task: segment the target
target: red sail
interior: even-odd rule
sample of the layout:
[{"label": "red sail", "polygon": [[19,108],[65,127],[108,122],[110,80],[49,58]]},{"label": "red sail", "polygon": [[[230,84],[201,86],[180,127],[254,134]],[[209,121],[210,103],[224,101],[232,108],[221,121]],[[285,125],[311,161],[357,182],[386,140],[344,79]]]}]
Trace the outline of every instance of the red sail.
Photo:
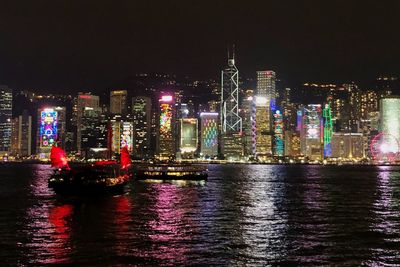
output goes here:
[{"label": "red sail", "polygon": [[122,169],[128,168],[131,164],[131,161],[130,156],[128,151],[127,146],[124,146],[121,151],[121,165]]},{"label": "red sail", "polygon": [[69,164],[68,166],[67,158],[65,152],[62,148],[54,146],[53,146],[51,150],[50,157],[52,167],[61,168],[66,167],[68,170],[69,168]]}]

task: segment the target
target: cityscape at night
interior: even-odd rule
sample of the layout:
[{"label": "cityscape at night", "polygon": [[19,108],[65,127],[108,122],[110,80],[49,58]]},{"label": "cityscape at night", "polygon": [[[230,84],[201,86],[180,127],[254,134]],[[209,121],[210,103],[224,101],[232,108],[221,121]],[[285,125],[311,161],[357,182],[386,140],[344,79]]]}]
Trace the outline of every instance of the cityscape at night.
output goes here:
[{"label": "cityscape at night", "polygon": [[122,1],[118,4],[110,1],[45,1],[20,3],[5,0],[0,11],[0,142],[0,233],[3,248],[0,257],[6,265],[43,265],[52,264],[110,266],[304,266],[397,266],[400,262],[400,41],[397,24],[400,1],[336,1],[332,3],[309,1],[257,1],[246,3],[238,1],[156,1],[152,2]]}]

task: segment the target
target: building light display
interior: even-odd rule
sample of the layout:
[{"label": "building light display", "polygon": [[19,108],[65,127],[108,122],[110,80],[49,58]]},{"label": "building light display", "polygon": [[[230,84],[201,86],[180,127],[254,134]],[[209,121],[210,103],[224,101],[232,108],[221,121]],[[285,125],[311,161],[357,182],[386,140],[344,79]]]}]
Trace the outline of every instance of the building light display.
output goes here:
[{"label": "building light display", "polygon": [[324,155],[323,144],[323,129],[324,127],[322,115],[322,109],[320,104],[310,104],[304,107],[303,107],[301,111],[302,117],[300,133],[301,149],[301,153],[305,156],[312,160],[322,160]]},{"label": "building light display", "polygon": [[197,123],[197,119],[193,118],[185,118],[180,120],[181,124],[180,125],[180,149],[182,153],[191,153],[196,151],[197,149],[198,135]]},{"label": "building light display", "polygon": [[40,112],[40,130],[39,128],[40,134],[40,147],[50,147],[57,141],[58,133],[58,112],[53,109],[44,109],[44,110]]},{"label": "building light display", "polygon": [[130,151],[130,153],[133,149],[133,124],[130,122],[122,122],[122,126],[121,143],[121,150],[123,147],[127,147],[128,151]]},{"label": "building light display", "polygon": [[282,114],[280,110],[276,110],[274,115],[274,154],[277,156],[283,156],[284,154],[284,135],[283,128],[284,130],[283,122],[283,118]]},{"label": "building light display", "polygon": [[217,155],[218,151],[218,113],[206,113],[204,112],[200,114],[201,122],[201,152],[203,155],[207,155],[211,156],[213,155]]},{"label": "building light display", "polygon": [[306,138],[309,139],[321,139],[321,135],[324,133],[321,130],[321,120],[320,116],[321,112],[321,105],[317,104],[319,105],[308,105],[305,109],[302,126],[305,127],[306,133]]},{"label": "building light display", "polygon": [[330,104],[326,104],[324,109],[323,110],[324,130],[323,129],[324,136],[323,134],[324,150],[324,156],[329,158],[332,154],[332,150],[331,141],[333,133],[332,114]]},{"label": "building light display", "polygon": [[171,124],[172,120],[172,106],[168,103],[163,103],[159,106],[161,107],[160,120],[160,135],[165,137],[172,138]]}]

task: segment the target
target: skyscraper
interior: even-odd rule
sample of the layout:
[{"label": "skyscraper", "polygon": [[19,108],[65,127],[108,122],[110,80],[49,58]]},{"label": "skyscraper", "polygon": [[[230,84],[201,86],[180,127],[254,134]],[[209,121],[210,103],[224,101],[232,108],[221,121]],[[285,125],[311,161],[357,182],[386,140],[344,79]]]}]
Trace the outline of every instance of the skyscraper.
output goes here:
[{"label": "skyscraper", "polygon": [[[92,110],[99,110],[99,96],[93,95],[89,93],[78,93],[77,102],[76,118],[77,124],[77,150],[79,154],[81,152],[82,134],[82,126],[83,128],[82,122],[85,112],[86,108],[89,108],[89,111]],[[86,112],[89,116],[90,121],[93,117],[93,112]]]},{"label": "skyscraper", "polygon": [[151,156],[150,145],[151,123],[151,99],[147,97],[143,96],[139,96],[132,99],[132,105],[133,127],[133,155],[139,158],[143,158]]},{"label": "skyscraper", "polygon": [[27,110],[23,110],[23,114],[13,119],[12,144],[12,154],[15,156],[20,156],[24,157],[32,155],[32,117],[28,114]]},{"label": "skyscraper", "polygon": [[256,113],[255,117],[256,125],[255,124],[256,132],[256,137],[255,135],[256,143],[256,157],[261,160],[265,160],[272,155],[272,142],[271,121],[271,117],[269,105],[269,100],[264,96],[259,96],[257,95],[255,100],[256,108]]},{"label": "skyscraper", "polygon": [[57,143],[58,146],[64,147],[66,128],[66,107],[45,107],[38,110],[38,116],[37,139],[37,152],[41,158],[47,158],[52,146]]},{"label": "skyscraper", "polygon": [[270,107],[272,111],[275,111],[276,107],[276,100],[277,96],[276,87],[276,74],[275,72],[271,70],[266,70],[268,71],[257,71],[257,95],[266,97],[269,101]]},{"label": "skyscraper", "polygon": [[234,53],[230,58],[228,54],[228,65],[226,69],[221,72],[221,110],[220,117],[222,138],[221,151],[226,158],[238,159],[243,156],[242,133],[242,119],[239,115],[239,73],[235,64]]},{"label": "skyscraper", "polygon": [[196,118],[183,118],[179,120],[179,135],[180,139],[179,144],[179,152],[181,153],[181,157],[184,158],[193,158],[198,146],[198,122]]},{"label": "skyscraper", "polygon": [[385,136],[391,136],[395,138],[388,138],[386,145],[391,148],[396,148],[396,153],[400,143],[400,96],[388,96],[380,100],[380,124],[379,131],[385,134]]},{"label": "skyscraper", "polygon": [[127,110],[127,91],[125,90],[114,90],[110,92],[110,113],[113,114],[126,114]]},{"label": "skyscraper", "polygon": [[172,159],[175,155],[175,143],[176,137],[174,136],[175,132],[175,121],[174,100],[172,95],[163,95],[159,100],[159,119],[157,141],[157,154],[160,159]]},{"label": "skyscraper", "polygon": [[11,148],[11,139],[12,125],[11,121],[12,117],[12,90],[6,86],[0,86],[0,154],[9,152]]},{"label": "skyscraper", "polygon": [[200,114],[201,132],[200,138],[201,140],[200,148],[200,152],[203,157],[210,157],[212,158],[218,155],[218,113],[212,112],[205,112]]},{"label": "skyscraper", "polygon": [[300,130],[301,150],[302,154],[307,157],[311,160],[323,160],[323,129],[322,110],[320,104],[310,104],[301,109],[301,121]]}]

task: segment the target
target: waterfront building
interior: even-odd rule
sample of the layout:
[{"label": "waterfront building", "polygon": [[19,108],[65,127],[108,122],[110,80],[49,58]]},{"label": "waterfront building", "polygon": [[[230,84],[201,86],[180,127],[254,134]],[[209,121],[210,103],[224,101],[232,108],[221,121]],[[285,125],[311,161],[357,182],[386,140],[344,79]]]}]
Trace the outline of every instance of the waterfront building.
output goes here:
[{"label": "waterfront building", "polygon": [[301,154],[300,135],[299,132],[291,130],[288,130],[284,132],[284,154],[285,156],[296,157],[300,156]]},{"label": "waterfront building", "polygon": [[256,152],[255,149],[255,122],[256,108],[253,94],[253,90],[246,90],[245,97],[242,102],[242,106],[240,110],[241,111],[240,115],[243,120],[243,138],[244,152],[245,156],[250,157],[254,157]]},{"label": "waterfront building", "polygon": [[306,156],[311,160],[317,160],[319,161],[323,159],[323,129],[322,110],[320,104],[309,104],[301,109],[301,124],[300,129],[301,149],[302,155]]},{"label": "waterfront building", "polygon": [[64,148],[65,144],[66,124],[66,107],[53,106],[47,107],[39,108],[38,113],[37,142],[36,151],[40,158],[48,158],[52,146],[57,143],[57,146]]},{"label": "waterfront building", "polygon": [[221,140],[221,152],[224,157],[228,159],[239,159],[243,156],[242,129],[242,119],[239,115],[239,72],[235,64],[234,54],[231,58],[228,54],[228,66],[222,71],[221,78],[221,110],[220,114],[221,132],[222,137]]},{"label": "waterfront building", "polygon": [[22,114],[12,120],[12,142],[11,151],[14,156],[26,157],[32,155],[32,116],[29,115],[27,110],[24,110]]},{"label": "waterfront building", "polygon": [[380,102],[380,112],[379,110],[380,120],[379,131],[385,134],[385,136],[390,136],[394,138],[388,138],[386,146],[390,147],[394,147],[398,148],[400,143],[400,96],[389,96],[381,99]]},{"label": "waterfront building", "polygon": [[106,115],[102,113],[102,111],[100,107],[95,108],[91,107],[85,107],[81,119],[81,155],[87,158],[90,157],[97,157],[96,154],[102,154],[97,152],[103,152],[107,149],[108,119]]},{"label": "waterfront building", "polygon": [[174,103],[174,99],[172,95],[163,95],[159,100],[159,119],[157,135],[157,154],[160,159],[172,159],[175,155],[175,138],[176,140],[175,131],[175,118]]},{"label": "waterfront building", "polygon": [[87,111],[94,110],[98,111],[99,109],[99,96],[93,95],[90,93],[85,93],[79,92],[81,93],[78,93],[76,108],[76,124],[77,128],[76,134],[77,134],[76,138],[77,142],[77,149],[78,153],[81,153],[82,147],[82,131],[83,127],[82,122],[83,118],[86,108],[90,109]]},{"label": "waterfront building", "polygon": [[12,122],[11,124],[12,116],[12,90],[6,86],[0,86],[0,155],[10,153],[11,146],[11,142]]},{"label": "waterfront building", "polygon": [[256,111],[255,120],[255,128],[256,132],[255,137],[256,143],[255,147],[256,153],[256,157],[261,160],[265,160],[272,155],[272,140],[271,121],[271,117],[269,105],[269,100],[264,96],[256,96],[255,101],[255,107]]},{"label": "waterfront building", "polygon": [[198,145],[198,120],[195,118],[183,118],[179,119],[179,151],[181,158],[194,158]]},{"label": "waterfront building", "polygon": [[215,112],[204,112],[200,114],[200,152],[202,157],[208,158],[212,158],[218,156],[218,116],[219,114]]},{"label": "waterfront building", "polygon": [[323,110],[323,116],[324,126],[323,135],[324,153],[324,157],[326,158],[331,156],[332,154],[331,140],[333,133],[333,129],[332,114],[330,106],[330,103],[326,104]]},{"label": "waterfront building", "polygon": [[363,142],[363,135],[360,133],[333,133],[331,141],[332,148],[332,152],[331,156],[334,158],[349,159],[361,159],[365,157],[365,154]]},{"label": "waterfront building", "polygon": [[108,140],[108,144],[109,150],[112,155],[120,154],[122,148],[126,146],[129,152],[133,152],[133,124],[132,120],[129,116],[125,116],[117,114],[111,116],[109,121]]},{"label": "waterfront building", "polygon": [[276,110],[274,116],[274,156],[283,156],[284,154],[284,129],[283,118],[282,114],[280,110]]},{"label": "waterfront building", "polygon": [[132,99],[132,107],[133,129],[134,132],[133,137],[133,152],[135,157],[140,158],[144,158],[152,156],[150,144],[151,136],[151,108],[152,110],[151,100],[149,97],[141,96],[137,96]]},{"label": "waterfront building", "polygon": [[126,90],[114,90],[110,92],[110,113],[113,114],[121,114],[125,115],[127,112],[127,98],[128,98]]}]

